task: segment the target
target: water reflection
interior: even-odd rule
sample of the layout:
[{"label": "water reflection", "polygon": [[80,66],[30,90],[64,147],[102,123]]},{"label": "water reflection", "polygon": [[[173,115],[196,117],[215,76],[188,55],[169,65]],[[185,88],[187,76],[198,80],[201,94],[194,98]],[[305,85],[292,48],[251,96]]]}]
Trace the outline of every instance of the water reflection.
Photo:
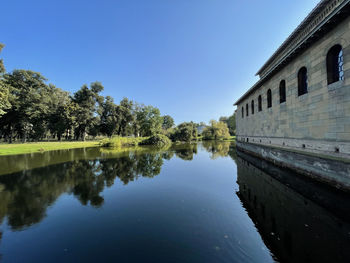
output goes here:
[{"label": "water reflection", "polygon": [[[134,151],[123,153],[116,153],[112,151],[102,151],[98,148],[76,149],[69,151],[53,151],[44,153],[2,157],[2,166],[1,171],[9,173],[0,176],[0,223],[6,216],[11,229],[18,230],[30,226],[39,222],[45,217],[47,208],[54,203],[62,193],[71,193],[79,200],[82,205],[90,205],[94,207],[101,207],[105,199],[99,194],[107,187],[111,187],[117,178],[125,185],[141,177],[147,177],[152,178],[160,173],[164,160],[169,160],[175,156],[183,160],[192,160],[197,151],[197,144],[186,144],[184,145],[177,145],[166,151],[160,151],[148,148],[147,153]],[[223,156],[228,154],[228,144],[221,146],[213,142],[208,142],[203,146],[215,156]],[[18,168],[21,172],[13,173]],[[28,168],[41,167],[33,169]]]},{"label": "water reflection", "polygon": [[140,177],[154,177],[160,173],[163,162],[163,157],[162,153],[151,153],[142,155],[138,155],[133,152],[116,159],[86,160],[76,161],[29,170],[19,173],[0,176],[0,221],[7,217],[8,223],[13,229],[18,230],[36,223],[40,222],[45,215],[46,208],[54,203],[61,194],[66,192],[71,193],[80,201],[82,205],[91,205],[95,207],[99,207],[103,204],[104,200],[100,193],[107,187],[111,187],[117,177],[124,185]]},{"label": "water reflection", "polygon": [[[91,206],[97,214],[104,210],[111,212],[103,219],[117,216],[109,222],[116,230],[113,236],[120,246],[124,244],[123,251],[131,248],[124,242],[130,233],[126,230],[123,237],[121,226],[129,226],[136,229],[133,241],[141,238],[144,245],[148,237],[158,236],[164,238],[157,241],[168,240],[169,251],[175,251],[171,245],[184,242],[187,252],[180,255],[196,255],[187,251],[199,251],[213,260],[216,256],[219,262],[255,261],[262,261],[261,254],[252,252],[252,241],[257,242],[253,234],[265,243],[278,262],[346,262],[350,255],[347,249],[350,245],[350,199],[348,195],[337,193],[325,187],[263,161],[236,151],[234,145],[229,142],[204,141],[200,144],[180,144],[166,150],[161,151],[150,148],[121,153],[96,148],[49,152],[44,154],[5,157],[9,163],[1,163],[3,174],[8,167],[7,174],[0,175],[0,222],[5,222],[14,231],[30,232],[29,227],[45,219],[48,207],[52,206],[62,194],[69,193],[84,206]],[[108,204],[105,190],[116,184],[134,186],[139,184],[133,182],[142,177],[152,178],[160,174],[164,164],[173,158],[186,161],[186,170],[174,170],[171,165],[179,165],[178,161],[169,162],[167,173],[157,177],[158,183],[147,189],[145,197],[149,195],[149,190],[169,193],[168,198],[158,198],[161,194],[156,194],[150,199],[153,207],[131,207],[127,204],[118,213],[114,214]],[[207,248],[212,246],[211,240],[215,241],[215,253],[229,253],[212,255]],[[149,235],[144,238],[138,234],[149,228]],[[190,161],[197,158],[201,161],[192,166],[188,165]],[[98,237],[103,224],[91,236]],[[237,185],[234,166],[230,158],[237,164]],[[196,154],[206,151],[214,162],[208,160],[208,155]],[[70,230],[80,227],[69,222]],[[14,173],[11,164],[22,171]],[[0,241],[8,235],[5,229],[5,236],[0,232]],[[193,228],[200,238],[190,234]],[[220,233],[220,239],[216,239],[216,233]],[[172,222],[173,230],[167,225]],[[95,218],[91,221],[102,223]],[[236,197],[233,189],[238,189]],[[255,231],[254,224],[260,235]],[[202,255],[197,258],[206,258]],[[183,175],[177,173],[182,171]]]},{"label": "water reflection", "polygon": [[188,161],[193,160],[194,155],[197,154],[197,144],[195,143],[191,143],[193,144],[179,145],[174,145],[172,148],[172,149],[175,153],[177,157],[183,159],[181,160],[186,160]]},{"label": "water reflection", "polygon": [[350,199],[348,195],[335,192],[321,185],[316,184],[288,171],[280,169],[261,160],[239,152],[237,160],[237,181],[239,185],[238,195],[252,220],[255,224],[265,243],[273,253],[278,261],[285,262],[347,262],[350,257],[350,226],[349,222],[350,210]]}]

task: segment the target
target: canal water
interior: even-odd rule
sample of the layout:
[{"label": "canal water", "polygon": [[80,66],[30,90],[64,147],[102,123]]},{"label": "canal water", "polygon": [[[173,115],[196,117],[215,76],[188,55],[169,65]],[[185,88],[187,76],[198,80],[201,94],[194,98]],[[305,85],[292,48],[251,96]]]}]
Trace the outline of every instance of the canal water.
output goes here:
[{"label": "canal water", "polygon": [[162,151],[146,148],[121,153],[95,148],[69,150],[5,157],[0,157],[0,262],[180,262],[350,262],[350,195],[333,191],[286,170],[282,170],[268,163],[236,151],[234,145],[228,142],[218,143],[204,142],[197,144],[176,146]]}]

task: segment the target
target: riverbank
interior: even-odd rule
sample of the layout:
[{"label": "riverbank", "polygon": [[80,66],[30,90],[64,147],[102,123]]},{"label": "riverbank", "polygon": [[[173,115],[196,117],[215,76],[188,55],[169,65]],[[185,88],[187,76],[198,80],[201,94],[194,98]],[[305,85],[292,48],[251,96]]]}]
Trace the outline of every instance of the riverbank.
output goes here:
[{"label": "riverbank", "polygon": [[99,146],[100,141],[74,141],[52,142],[42,142],[24,143],[4,144],[0,144],[0,156],[23,154],[42,152],[56,150],[71,149],[89,147],[95,147]]},{"label": "riverbank", "polygon": [[216,139],[212,137],[213,138],[205,138],[201,135],[197,137],[197,140],[200,141],[227,141],[232,142],[236,141],[236,136],[230,136],[226,138],[222,138]]},{"label": "riverbank", "polygon": [[[115,137],[111,139],[96,140],[94,141],[72,141],[38,142],[22,143],[4,144],[0,144],[0,156],[23,154],[43,152],[57,150],[75,149],[79,148],[92,147],[96,147],[103,146],[101,147],[113,148],[114,151],[119,150],[129,149],[133,147],[146,144],[142,142],[146,142],[151,145],[158,144],[159,140],[155,142],[147,142],[148,137],[140,137],[136,138],[130,137]],[[166,145],[171,144],[170,140],[166,143],[163,135],[158,146],[162,146]],[[219,141],[235,141],[235,136],[231,136],[231,137],[224,140],[216,140]],[[202,140],[202,138],[198,138],[198,142]]]}]

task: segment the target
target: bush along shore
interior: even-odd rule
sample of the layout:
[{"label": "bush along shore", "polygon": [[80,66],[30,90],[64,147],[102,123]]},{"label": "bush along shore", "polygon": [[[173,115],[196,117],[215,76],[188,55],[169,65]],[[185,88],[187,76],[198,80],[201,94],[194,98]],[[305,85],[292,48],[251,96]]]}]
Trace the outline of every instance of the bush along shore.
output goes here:
[{"label": "bush along shore", "polygon": [[123,148],[131,147],[141,145],[147,145],[159,147],[162,147],[166,146],[171,145],[171,140],[166,136],[161,134],[157,134],[149,137],[115,137],[108,139],[104,139],[100,142],[100,146],[102,147]]}]

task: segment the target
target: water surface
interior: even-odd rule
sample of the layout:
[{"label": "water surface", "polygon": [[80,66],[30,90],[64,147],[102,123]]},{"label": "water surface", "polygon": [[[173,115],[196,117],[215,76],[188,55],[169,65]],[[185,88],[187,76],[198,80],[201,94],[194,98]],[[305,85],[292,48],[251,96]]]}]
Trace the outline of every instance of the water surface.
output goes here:
[{"label": "water surface", "polygon": [[161,151],[150,149],[133,152],[115,153],[94,148],[58,151],[36,154],[4,157],[0,158],[0,248],[1,262],[221,262],[345,262],[350,256],[349,197],[308,181],[294,174],[240,153],[236,153],[235,147],[229,143],[218,143],[206,142],[202,144],[182,145]]}]

